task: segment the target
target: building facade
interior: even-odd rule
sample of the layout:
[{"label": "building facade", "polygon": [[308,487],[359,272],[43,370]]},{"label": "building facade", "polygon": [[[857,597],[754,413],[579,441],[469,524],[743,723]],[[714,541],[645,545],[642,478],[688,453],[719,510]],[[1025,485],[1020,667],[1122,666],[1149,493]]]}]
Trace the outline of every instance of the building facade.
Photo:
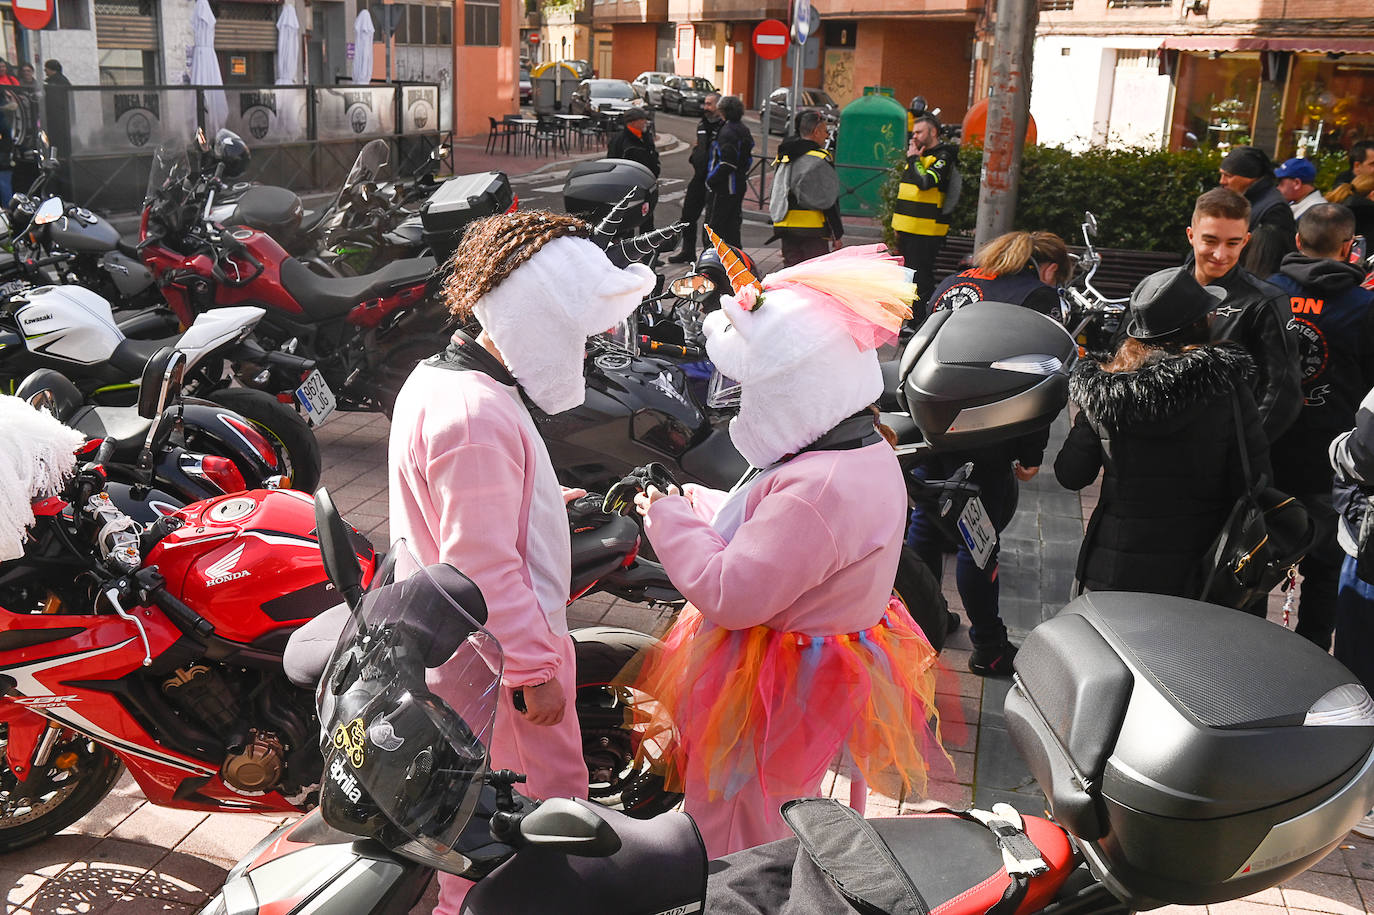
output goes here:
[{"label": "building facade", "polygon": [[1078,146],[1096,143],[1169,147],[1258,145],[1277,158],[1347,147],[1356,140],[1374,136],[1374,6],[1342,0],[1308,0],[1287,4],[1256,0],[1042,0],[1035,50],[1032,108],[1042,142]]}]

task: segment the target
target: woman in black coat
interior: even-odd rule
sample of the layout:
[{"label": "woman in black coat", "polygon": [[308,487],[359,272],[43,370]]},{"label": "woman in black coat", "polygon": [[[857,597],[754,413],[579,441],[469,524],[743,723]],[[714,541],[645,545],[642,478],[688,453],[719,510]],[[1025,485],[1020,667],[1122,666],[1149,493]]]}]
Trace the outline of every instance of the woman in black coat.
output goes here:
[{"label": "woman in black coat", "polygon": [[1133,293],[1128,337],[1108,362],[1082,360],[1070,379],[1070,398],[1081,408],[1054,465],[1057,481],[1073,491],[1088,486],[1105,467],[1100,499],[1088,525],[1077,566],[1078,586],[1090,590],[1127,590],[1196,597],[1202,589],[1205,556],[1247,483],[1243,475],[1235,412],[1238,406],[1252,475],[1270,474],[1268,446],[1246,378],[1254,371],[1249,355],[1236,346],[1208,343],[1208,315],[1221,298],[1199,286],[1187,267],[1159,272],[1144,280]]}]

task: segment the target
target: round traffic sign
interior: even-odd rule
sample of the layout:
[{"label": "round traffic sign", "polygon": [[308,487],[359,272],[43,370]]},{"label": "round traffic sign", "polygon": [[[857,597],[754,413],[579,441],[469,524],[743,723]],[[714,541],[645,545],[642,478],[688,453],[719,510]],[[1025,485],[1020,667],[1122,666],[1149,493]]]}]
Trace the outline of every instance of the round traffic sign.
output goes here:
[{"label": "round traffic sign", "polygon": [[527,40],[529,44],[539,44],[541,40],[539,33],[532,33]]},{"label": "round traffic sign", "polygon": [[55,0],[14,0],[13,5],[14,16],[18,23],[24,27],[33,30],[40,30],[47,26],[52,19]]},{"label": "round traffic sign", "polygon": [[766,19],[756,26],[752,34],[752,42],[753,48],[760,58],[767,60],[777,59],[786,55],[789,36],[788,26],[776,19]]}]

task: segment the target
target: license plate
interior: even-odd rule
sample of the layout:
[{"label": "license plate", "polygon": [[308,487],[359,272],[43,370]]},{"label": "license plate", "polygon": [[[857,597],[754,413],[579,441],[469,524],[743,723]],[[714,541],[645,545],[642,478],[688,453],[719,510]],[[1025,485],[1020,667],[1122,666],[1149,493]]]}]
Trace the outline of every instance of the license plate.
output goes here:
[{"label": "license plate", "polygon": [[334,411],[337,405],[333,394],[319,370],[313,370],[302,385],[295,392],[295,397],[304,408],[307,421],[313,426],[321,425]]},{"label": "license plate", "polygon": [[975,496],[968,501],[961,512],[958,521],[958,528],[977,566],[981,569],[985,569],[998,540],[996,529],[990,520],[981,499]]}]

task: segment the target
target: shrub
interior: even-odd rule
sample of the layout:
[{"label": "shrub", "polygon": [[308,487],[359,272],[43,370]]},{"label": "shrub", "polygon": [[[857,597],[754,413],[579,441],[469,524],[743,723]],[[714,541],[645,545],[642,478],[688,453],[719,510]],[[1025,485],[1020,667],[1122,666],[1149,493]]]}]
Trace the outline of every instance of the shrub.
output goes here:
[{"label": "shrub", "polygon": [[[1015,220],[1015,228],[1054,231],[1071,244],[1081,244],[1080,226],[1085,209],[1093,211],[1101,227],[1096,241],[1104,247],[1184,253],[1187,247],[1184,230],[1190,220],[1194,199],[1202,192],[1216,186],[1220,153],[1214,150],[1167,151],[1141,148],[1093,148],[1079,154],[1060,147],[1034,146],[1024,149]],[[963,196],[951,217],[951,234],[972,234],[976,221],[982,160],[981,146],[962,146],[958,160],[964,180]],[[884,186],[879,217],[890,245],[895,243],[889,220],[905,160],[900,159]]]}]

